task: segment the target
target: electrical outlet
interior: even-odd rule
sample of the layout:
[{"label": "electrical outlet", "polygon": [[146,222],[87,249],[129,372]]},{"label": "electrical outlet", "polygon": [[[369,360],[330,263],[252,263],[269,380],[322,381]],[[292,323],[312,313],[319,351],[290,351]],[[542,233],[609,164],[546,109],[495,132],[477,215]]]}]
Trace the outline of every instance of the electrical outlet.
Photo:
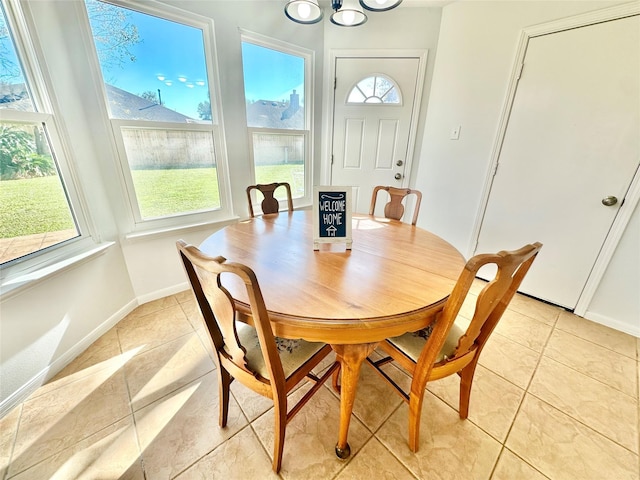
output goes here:
[{"label": "electrical outlet", "polygon": [[450,132],[450,139],[453,140],[458,140],[460,135],[461,126],[457,126],[453,128],[452,128]]}]

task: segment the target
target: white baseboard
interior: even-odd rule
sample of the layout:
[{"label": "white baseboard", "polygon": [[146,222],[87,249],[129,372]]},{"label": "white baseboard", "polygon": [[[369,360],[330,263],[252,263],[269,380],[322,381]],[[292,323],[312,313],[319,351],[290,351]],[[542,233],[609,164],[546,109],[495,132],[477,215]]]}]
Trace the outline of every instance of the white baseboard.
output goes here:
[{"label": "white baseboard", "polygon": [[640,325],[631,325],[628,323],[624,322],[593,312],[588,311],[584,313],[584,318],[619,331],[629,334],[636,337],[640,337]]},{"label": "white baseboard", "polygon": [[191,288],[189,282],[183,282],[183,283],[142,295],[137,297],[138,303],[140,305],[168,296],[176,294]]},{"label": "white baseboard", "polygon": [[65,352],[20,388],[0,403],[0,418],[4,417],[7,413],[29,397],[34,392],[52,378],[85,350],[99,338],[112,328],[138,306],[137,300],[132,300],[125,305],[77,343],[71,348]]}]

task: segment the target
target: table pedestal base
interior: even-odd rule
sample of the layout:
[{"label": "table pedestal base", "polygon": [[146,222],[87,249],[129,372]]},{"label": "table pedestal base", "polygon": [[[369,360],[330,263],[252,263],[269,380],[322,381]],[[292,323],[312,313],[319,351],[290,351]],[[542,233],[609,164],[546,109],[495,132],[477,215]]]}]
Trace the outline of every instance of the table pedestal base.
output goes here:
[{"label": "table pedestal base", "polygon": [[340,423],[338,443],[335,448],[336,454],[339,458],[344,459],[348,458],[350,454],[350,447],[347,442],[349,425],[354,403],[357,384],[362,364],[369,354],[373,352],[378,344],[378,342],[373,343],[361,344],[331,345],[336,354],[337,358],[341,365],[340,408]]}]

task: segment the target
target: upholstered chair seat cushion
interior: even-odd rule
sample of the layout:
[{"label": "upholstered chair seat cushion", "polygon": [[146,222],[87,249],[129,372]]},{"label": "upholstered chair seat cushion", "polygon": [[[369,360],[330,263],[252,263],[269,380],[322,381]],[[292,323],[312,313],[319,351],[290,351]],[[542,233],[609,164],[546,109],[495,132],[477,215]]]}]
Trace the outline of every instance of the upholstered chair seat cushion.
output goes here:
[{"label": "upholstered chair seat cushion", "polygon": [[[430,326],[415,332],[409,332],[398,337],[388,339],[388,341],[407,355],[412,360],[417,363],[420,355],[433,328]],[[465,322],[464,319],[458,318],[451,328],[443,346],[440,351],[434,363],[438,363],[447,358],[452,358],[458,343],[460,337],[465,333],[467,325],[460,325],[460,323],[467,323],[468,325],[468,320]]]},{"label": "upholstered chair seat cushion", "polygon": [[[309,359],[324,347],[324,344],[309,342],[302,340],[292,340],[275,337],[276,343],[284,372],[285,378],[289,377]],[[236,326],[238,335],[240,342],[247,350],[245,356],[249,368],[260,375],[264,378],[269,379],[269,375],[259,343],[257,332],[255,328],[249,325],[237,321]]]}]

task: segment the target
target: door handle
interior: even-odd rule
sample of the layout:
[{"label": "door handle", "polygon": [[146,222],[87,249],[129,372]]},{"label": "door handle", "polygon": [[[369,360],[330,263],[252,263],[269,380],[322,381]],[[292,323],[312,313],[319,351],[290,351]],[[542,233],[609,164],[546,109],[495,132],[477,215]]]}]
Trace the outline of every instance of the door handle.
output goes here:
[{"label": "door handle", "polygon": [[[402,174],[398,173],[397,172],[394,176],[394,177],[396,180],[400,180],[402,178]],[[604,203],[604,200],[603,201]]]},{"label": "door handle", "polygon": [[611,206],[615,205],[618,201],[617,197],[613,196],[607,196],[602,199],[601,203],[606,206]]}]

